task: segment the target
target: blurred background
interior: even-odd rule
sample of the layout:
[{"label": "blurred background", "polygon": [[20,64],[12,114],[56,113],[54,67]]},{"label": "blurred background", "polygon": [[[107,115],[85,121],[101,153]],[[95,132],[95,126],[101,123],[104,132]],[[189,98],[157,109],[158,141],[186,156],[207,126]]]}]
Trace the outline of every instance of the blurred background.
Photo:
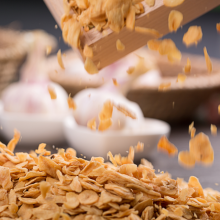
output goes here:
[{"label": "blurred background", "polygon": [[[219,135],[215,137],[211,136],[210,127],[211,123],[217,125],[220,123],[220,118],[218,114],[218,106],[220,103],[220,34],[216,30],[216,23],[220,23],[220,8],[217,8],[204,15],[179,29],[177,33],[169,34],[165,37],[170,38],[175,42],[177,47],[183,54],[184,58],[182,63],[171,66],[168,62],[161,58],[157,58],[157,63],[164,78],[174,77],[181,72],[187,57],[191,57],[192,64],[196,64],[194,70],[196,75],[192,84],[183,88],[174,88],[164,93],[158,92],[158,89],[137,84],[131,86],[131,90],[126,93],[127,98],[139,104],[143,112],[145,117],[160,119],[166,121],[171,124],[171,130],[170,141],[176,145],[179,149],[187,149],[189,140],[188,127],[191,122],[195,121],[196,130],[205,132],[210,138],[216,154],[220,156],[220,150],[219,146],[220,140]],[[40,48],[41,41],[46,40],[58,43],[48,58],[47,68],[45,74],[49,75],[50,80],[55,82],[63,86],[65,90],[73,96],[75,94],[86,87],[97,87],[103,85],[97,80],[84,79],[87,83],[81,85],[81,78],[78,73],[77,83],[71,82],[70,78],[62,76],[57,76],[57,60],[55,55],[60,48],[62,52],[70,49],[63,41],[60,27],[56,28],[56,23],[46,6],[42,0],[12,0],[10,1],[0,1],[0,92],[7,88],[6,87],[22,78],[21,73],[21,65],[26,61],[32,47],[27,43],[23,47],[21,42],[17,43],[21,46],[12,46],[17,50],[10,53],[6,50],[9,44],[13,44],[18,40],[19,36],[18,32],[5,33],[5,28],[21,31],[30,31],[38,29],[43,30],[54,37],[46,36],[39,38],[32,50],[37,55],[29,62],[31,66],[28,70],[32,68],[37,68],[41,65],[39,51],[35,48]],[[213,183],[220,181],[217,175],[210,174],[219,172],[220,167],[216,161],[212,168],[205,168],[207,175],[203,175],[205,170],[198,167],[191,171],[186,170],[178,166],[177,158],[172,158],[168,160],[167,156],[153,152],[149,158],[157,169],[164,167],[165,171],[171,171],[175,179],[181,171],[181,176],[187,178],[191,175],[201,176],[201,181],[204,186],[209,186],[218,189]],[[203,39],[198,45],[187,48],[182,42],[182,37],[191,25],[197,25],[202,27],[203,33]],[[210,80],[206,81],[203,76],[207,75],[203,51],[203,46],[206,46],[209,54],[213,59],[214,72],[215,76]],[[108,80],[113,77],[107,73],[100,73]],[[0,141],[5,142],[7,139],[0,133]],[[65,61],[71,66],[71,59]],[[64,140],[62,146],[68,145]],[[29,44],[30,42],[30,36],[27,36]],[[71,67],[66,69],[71,73]],[[42,72],[42,68],[37,70]],[[32,64],[36,61],[35,66]],[[6,40],[6,43],[1,43]],[[46,48],[46,45],[41,46]]]}]

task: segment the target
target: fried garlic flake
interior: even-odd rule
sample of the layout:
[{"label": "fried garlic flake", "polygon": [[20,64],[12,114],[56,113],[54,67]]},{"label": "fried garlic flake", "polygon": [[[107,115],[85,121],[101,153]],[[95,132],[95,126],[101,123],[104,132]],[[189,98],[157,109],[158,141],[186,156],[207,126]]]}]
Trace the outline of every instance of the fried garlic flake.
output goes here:
[{"label": "fried garlic flake", "polygon": [[168,83],[161,83],[158,88],[158,91],[166,91],[170,89],[171,83],[170,82]]},{"label": "fried garlic flake", "polygon": [[145,2],[149,7],[153,7],[155,4],[155,0],[145,0]]},{"label": "fried garlic flake", "polygon": [[186,79],[187,78],[185,74],[178,74],[177,81],[177,82],[182,83],[184,83]]},{"label": "fried garlic flake", "polygon": [[200,162],[206,165],[209,165],[213,163],[214,159],[214,152],[209,139],[204,133],[200,133],[195,136],[195,137],[190,140],[189,145],[190,154],[195,158],[196,162]]},{"label": "fried garlic flake", "polygon": [[138,142],[138,143],[135,147],[135,151],[138,152],[142,152],[144,149],[144,143],[140,142]]},{"label": "fried garlic flake", "polygon": [[17,144],[20,139],[20,135],[19,130],[18,132],[15,128],[14,130],[14,136],[12,140],[10,140],[7,146],[7,149],[12,152],[13,152]]},{"label": "fried garlic flake", "polygon": [[204,194],[203,189],[198,179],[199,178],[194,177],[196,176],[192,176],[189,178],[188,185],[190,187],[195,187],[198,191],[199,197],[200,195],[203,199],[204,198]]},{"label": "fried garlic flake", "polygon": [[158,150],[161,150],[167,152],[169,155],[174,156],[178,153],[178,149],[171,143],[170,143],[166,137],[167,136],[162,136],[159,141],[157,147]]},{"label": "fried garlic flake", "polygon": [[75,110],[76,109],[76,105],[74,101],[71,97],[71,94],[69,94],[69,96],[67,100],[67,101],[69,108]]},{"label": "fried garlic flake", "polygon": [[137,27],[136,25],[135,30],[135,31],[142,34],[146,34],[151,35],[156,38],[159,38],[163,36],[159,33],[159,32],[154,29],[147,28],[143,27]]},{"label": "fried garlic flake", "polygon": [[178,158],[179,164],[180,164],[188,168],[193,168],[195,166],[195,162],[196,162],[194,157],[189,153],[191,152],[185,151],[181,151],[178,156]]},{"label": "fried garlic flake", "polygon": [[62,59],[61,50],[59,49],[57,53],[57,59],[59,64],[62,69],[65,69]]},{"label": "fried garlic flake", "polygon": [[87,57],[84,65],[85,70],[90,74],[94,74],[98,73],[98,68],[97,67],[89,57]]},{"label": "fried garlic flake", "polygon": [[184,73],[190,73],[191,69],[191,62],[189,58],[187,58],[187,63],[183,70],[184,70]]},{"label": "fried garlic flake", "polygon": [[175,7],[182,4],[184,1],[185,0],[163,0],[164,5],[168,7]]},{"label": "fried garlic flake", "polygon": [[44,181],[40,183],[40,188],[42,197],[45,198],[47,193],[49,192],[51,185],[50,183]]},{"label": "fried garlic flake", "polygon": [[219,33],[220,31],[220,23],[217,23],[216,25],[216,29]]},{"label": "fried garlic flake", "polygon": [[92,58],[93,56],[93,51],[91,47],[90,47],[86,44],[83,50],[83,55],[86,57]]},{"label": "fried garlic flake", "polygon": [[129,67],[127,71],[127,72],[129,75],[133,73],[135,69],[135,67]]},{"label": "fried garlic flake", "polygon": [[118,83],[116,79],[114,78],[112,78],[113,84],[116,86],[118,86]]},{"label": "fried garlic flake", "polygon": [[149,40],[147,44],[149,49],[152,50],[158,51],[161,43],[163,41],[159,40],[157,40],[151,39],[153,40]]},{"label": "fried garlic flake", "polygon": [[181,53],[176,46],[174,42],[170,39],[166,39],[162,40],[159,46],[158,50],[161,55],[167,55],[169,61],[173,62],[175,60],[180,61],[182,57],[182,54]]},{"label": "fried garlic flake", "polygon": [[125,48],[124,44],[118,39],[116,42],[116,47],[117,51],[123,51]]},{"label": "fried garlic flake", "polygon": [[96,118],[92,118],[94,119],[89,120],[87,124],[87,127],[91,129],[92,130],[96,130]]},{"label": "fried garlic flake", "polygon": [[200,26],[193,26],[189,27],[188,31],[184,34],[183,39],[184,44],[188,47],[194,44],[197,45],[199,41],[201,41],[203,35],[202,30]]},{"label": "fried garlic flake", "polygon": [[189,126],[189,134],[194,126],[194,120]]},{"label": "fried garlic flake", "polygon": [[211,130],[212,135],[216,136],[217,134],[217,129],[216,125],[211,124],[210,128]]},{"label": "fried garlic flake", "polygon": [[49,55],[50,54],[52,50],[52,46],[47,46],[46,49],[46,54]]},{"label": "fried garlic flake", "polygon": [[57,97],[55,90],[53,87],[48,85],[48,91],[52,100],[56,99]]},{"label": "fried garlic flake", "polygon": [[130,29],[128,30],[133,30],[135,26],[135,7],[133,6],[131,6],[128,14],[126,20],[126,28]]},{"label": "fried garlic flake", "polygon": [[207,69],[210,74],[212,71],[212,63],[207,51],[206,47],[204,47],[204,54],[206,62]]},{"label": "fried garlic flake", "polygon": [[107,130],[112,124],[112,119],[111,121],[113,110],[113,103],[110,101],[108,101],[104,103],[102,110],[99,114],[99,125],[98,130],[101,131]]},{"label": "fried garlic flake", "polygon": [[190,134],[192,139],[194,137],[196,132],[196,128],[194,127],[192,127]]},{"label": "fried garlic flake", "polygon": [[181,12],[174,10],[172,10],[169,15],[168,20],[168,27],[171,32],[173,31],[177,31],[177,30],[180,26],[182,22],[183,18],[183,14]]}]

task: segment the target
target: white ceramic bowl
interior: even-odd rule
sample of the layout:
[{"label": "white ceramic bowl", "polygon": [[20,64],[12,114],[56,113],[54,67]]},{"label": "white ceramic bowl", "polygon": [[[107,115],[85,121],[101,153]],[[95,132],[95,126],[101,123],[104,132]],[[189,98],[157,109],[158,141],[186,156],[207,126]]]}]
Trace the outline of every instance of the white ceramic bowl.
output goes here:
[{"label": "white ceramic bowl", "polygon": [[72,116],[68,116],[64,121],[64,133],[69,144],[72,147],[78,152],[89,158],[93,156],[106,158],[108,151],[111,151],[113,155],[119,153],[123,156],[126,156],[130,146],[135,146],[139,141],[144,143],[144,151],[140,153],[135,153],[135,159],[140,159],[149,156],[150,151],[156,146],[161,136],[164,135],[168,136],[170,131],[170,126],[166,123],[162,121],[158,120],[145,118],[142,124],[140,129],[125,129],[114,131],[115,130],[104,131],[106,132],[93,131],[84,126],[80,126],[77,124]]},{"label": "white ceramic bowl", "polygon": [[3,105],[0,101],[0,127],[2,127],[0,133],[9,141],[13,136],[15,127],[21,134],[21,143],[25,145],[32,145],[30,146],[37,145],[41,143],[54,144],[63,143],[65,140],[63,129],[63,121],[66,115],[53,115],[31,114],[26,114],[6,112],[3,109]]}]

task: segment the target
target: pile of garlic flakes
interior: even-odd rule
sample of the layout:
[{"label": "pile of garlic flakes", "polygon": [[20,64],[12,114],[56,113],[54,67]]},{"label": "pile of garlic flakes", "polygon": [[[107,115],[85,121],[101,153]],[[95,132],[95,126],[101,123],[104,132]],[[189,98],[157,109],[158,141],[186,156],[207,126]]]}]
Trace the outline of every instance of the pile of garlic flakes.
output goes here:
[{"label": "pile of garlic flakes", "polygon": [[56,155],[45,149],[46,144],[40,144],[37,150],[29,153],[13,153],[15,147],[20,137],[19,132],[15,131],[14,137],[7,146],[0,143],[0,212],[0,220],[18,219],[20,220],[39,219],[68,220],[72,219],[77,220],[102,220],[106,219],[123,220],[155,219],[159,220],[210,219],[220,219],[220,193],[210,189],[203,189],[196,177],[191,176],[187,184],[181,179],[173,180],[168,173],[156,174],[151,163],[144,159],[138,167],[133,162],[135,150],[143,149],[143,145],[140,142],[135,149],[131,146],[127,157],[122,157],[119,155],[113,156],[109,151],[108,155],[113,164],[109,163],[104,163],[104,158],[98,157],[93,157],[90,161],[76,157],[76,152],[70,148],[65,151],[61,148]]}]

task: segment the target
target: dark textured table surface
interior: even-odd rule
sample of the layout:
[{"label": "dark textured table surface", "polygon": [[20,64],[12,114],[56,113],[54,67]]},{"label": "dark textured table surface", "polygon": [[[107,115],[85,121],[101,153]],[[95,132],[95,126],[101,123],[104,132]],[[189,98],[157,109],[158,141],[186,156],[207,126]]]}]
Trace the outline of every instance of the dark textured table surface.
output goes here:
[{"label": "dark textured table surface", "polygon": [[[215,12],[211,12],[206,14],[180,29],[176,34],[171,34],[169,35],[176,43],[179,49],[184,52],[190,52],[196,54],[203,54],[203,47],[206,45],[210,56],[220,58],[220,36],[216,32],[216,23],[220,21],[220,13]],[[23,29],[43,29],[59,38],[61,35],[61,31],[54,28],[55,22],[42,0],[13,0],[9,1],[0,1],[0,26],[4,26],[16,20],[20,22]],[[204,187],[211,187],[220,190],[220,186],[216,186],[215,183],[220,183],[220,135],[213,137],[210,132],[210,125],[198,125],[196,127],[198,132],[201,131],[205,133],[210,137],[215,153],[215,160],[213,166],[209,167],[204,167],[200,165],[196,166],[194,169],[190,170],[185,169],[178,165],[178,161],[177,157],[171,158],[164,154],[154,151],[148,159],[152,162],[156,170],[167,171],[172,174],[173,178],[181,177],[188,181],[189,175],[194,175],[198,177]],[[188,150],[189,142],[188,125],[180,124],[177,126],[173,126],[171,132],[170,141],[178,147],[179,151],[184,150]],[[203,40],[198,46],[187,49],[182,43],[182,37],[190,25],[201,25],[204,33]],[[68,48],[60,39],[59,46],[63,51]],[[28,148],[23,148],[22,144],[16,149],[19,151],[24,151]],[[66,147],[67,143],[62,146]]]}]

